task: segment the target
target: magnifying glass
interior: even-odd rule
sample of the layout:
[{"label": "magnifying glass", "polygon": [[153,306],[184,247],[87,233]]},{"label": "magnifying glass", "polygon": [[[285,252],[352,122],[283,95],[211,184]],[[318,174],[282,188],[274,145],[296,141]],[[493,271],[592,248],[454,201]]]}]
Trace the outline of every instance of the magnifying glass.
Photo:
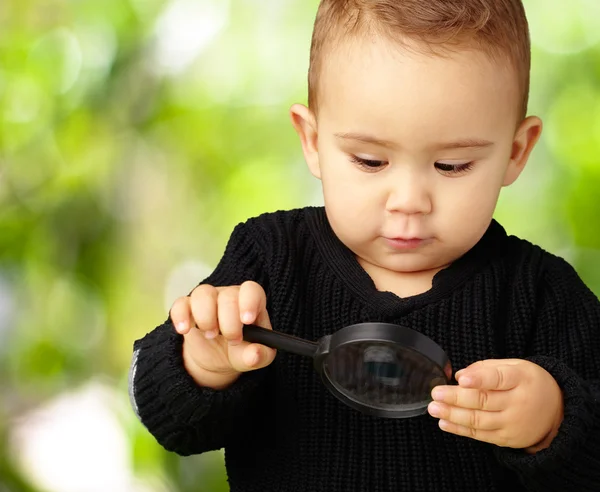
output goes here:
[{"label": "magnifying glass", "polygon": [[373,322],[351,325],[323,337],[316,342],[252,325],[243,325],[243,340],[299,355],[312,357],[316,371],[320,374],[323,382],[330,392],[347,405],[369,415],[391,418],[406,418],[425,414],[431,398],[431,391],[435,386],[449,384],[452,376],[451,364],[445,352],[430,338],[412,329],[394,324]]}]

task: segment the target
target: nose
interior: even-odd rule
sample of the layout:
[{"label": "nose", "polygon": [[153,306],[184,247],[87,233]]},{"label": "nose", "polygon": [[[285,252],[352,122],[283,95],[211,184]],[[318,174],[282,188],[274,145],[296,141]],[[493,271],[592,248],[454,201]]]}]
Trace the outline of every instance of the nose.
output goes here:
[{"label": "nose", "polygon": [[408,215],[420,214],[425,215],[431,213],[432,209],[432,200],[431,193],[427,185],[426,176],[422,176],[416,169],[404,169],[404,170],[392,179],[390,179],[390,186],[386,206],[386,210],[391,213],[400,213]]}]

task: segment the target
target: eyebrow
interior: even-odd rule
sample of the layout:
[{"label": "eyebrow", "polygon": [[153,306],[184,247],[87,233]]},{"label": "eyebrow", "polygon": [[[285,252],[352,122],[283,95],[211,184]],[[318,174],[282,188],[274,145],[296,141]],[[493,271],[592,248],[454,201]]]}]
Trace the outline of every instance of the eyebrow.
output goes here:
[{"label": "eyebrow", "polygon": [[[469,138],[465,138],[454,141],[439,143],[433,146],[438,150],[444,150],[468,148],[484,148],[493,146],[495,143],[485,139]],[[397,144],[387,140],[382,140],[366,134],[354,133],[334,133],[335,137],[344,140],[353,140],[389,148],[393,147],[397,147]]]}]

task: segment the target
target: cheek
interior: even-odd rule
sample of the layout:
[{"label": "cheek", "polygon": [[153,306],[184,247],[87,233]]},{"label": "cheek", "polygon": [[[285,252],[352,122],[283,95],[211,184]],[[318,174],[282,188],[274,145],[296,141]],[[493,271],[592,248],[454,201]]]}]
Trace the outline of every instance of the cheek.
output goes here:
[{"label": "cheek", "polygon": [[445,188],[441,192],[446,204],[457,211],[463,211],[477,215],[475,216],[488,214],[494,208],[503,184],[504,177],[506,170],[506,165],[497,160],[493,161],[488,161],[479,163],[479,167],[470,176],[455,178],[456,182]]},{"label": "cheek", "polygon": [[337,216],[342,217],[348,217],[358,221],[367,219],[370,215],[370,211],[376,208],[376,199],[368,187],[363,184],[349,180],[345,180],[340,176],[330,177],[324,176],[322,180],[324,200],[326,207]]},{"label": "cheek", "polygon": [[326,202],[329,201],[331,206],[337,208],[351,210],[355,213],[359,210],[363,209],[367,204],[375,202],[375,191],[369,177],[358,171],[345,154],[337,152],[323,155],[321,167],[321,179]]},{"label": "cheek", "polygon": [[485,183],[474,183],[470,186],[464,186],[454,197],[454,208],[458,211],[460,211],[478,216],[488,214],[495,206],[501,186],[494,185],[490,186]]},{"label": "cheek", "polygon": [[380,221],[380,214],[378,213],[381,209],[377,201],[376,192],[367,176],[363,176],[353,168],[351,163],[342,162],[343,165],[336,168],[330,165],[323,168],[322,181],[325,208],[331,224],[338,237],[347,244],[354,244],[372,234],[373,230],[378,228]]},{"label": "cheek", "polygon": [[494,212],[501,187],[501,180],[499,173],[482,174],[481,179],[464,180],[457,186],[453,187],[452,192],[448,191],[442,195],[443,199],[438,202],[440,212],[439,217],[444,217],[444,220],[438,221],[438,225],[444,228],[446,239],[453,238],[460,244],[473,245],[478,241],[487,228]]}]

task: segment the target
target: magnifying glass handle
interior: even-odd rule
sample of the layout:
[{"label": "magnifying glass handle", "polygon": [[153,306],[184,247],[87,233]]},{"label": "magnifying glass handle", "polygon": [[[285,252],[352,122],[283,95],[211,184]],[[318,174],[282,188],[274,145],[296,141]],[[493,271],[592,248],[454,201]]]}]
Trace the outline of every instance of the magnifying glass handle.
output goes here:
[{"label": "magnifying glass handle", "polygon": [[283,333],[252,325],[243,325],[243,340],[253,343],[258,343],[276,349],[299,355],[314,357],[318,347],[318,343],[307,340]]}]

